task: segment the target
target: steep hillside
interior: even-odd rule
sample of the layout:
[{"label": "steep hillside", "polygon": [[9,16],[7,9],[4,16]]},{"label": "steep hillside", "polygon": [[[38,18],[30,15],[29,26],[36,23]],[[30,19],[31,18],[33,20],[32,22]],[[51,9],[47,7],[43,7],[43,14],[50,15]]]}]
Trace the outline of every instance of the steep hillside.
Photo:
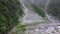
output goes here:
[{"label": "steep hillside", "polygon": [[23,12],[21,8],[20,3],[18,0],[0,0],[0,34],[6,34],[14,27],[20,23],[18,21],[20,20],[18,20],[20,15],[21,17],[23,13]]}]

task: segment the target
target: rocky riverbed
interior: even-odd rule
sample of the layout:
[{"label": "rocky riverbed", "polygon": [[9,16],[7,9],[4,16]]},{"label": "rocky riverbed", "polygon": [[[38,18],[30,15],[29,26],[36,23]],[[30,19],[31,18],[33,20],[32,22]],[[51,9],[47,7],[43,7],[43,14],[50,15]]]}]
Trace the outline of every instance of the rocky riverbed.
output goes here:
[{"label": "rocky riverbed", "polygon": [[60,34],[60,23],[51,23],[47,24],[39,24],[35,26],[34,25],[32,26],[28,26],[26,29],[25,34]]}]

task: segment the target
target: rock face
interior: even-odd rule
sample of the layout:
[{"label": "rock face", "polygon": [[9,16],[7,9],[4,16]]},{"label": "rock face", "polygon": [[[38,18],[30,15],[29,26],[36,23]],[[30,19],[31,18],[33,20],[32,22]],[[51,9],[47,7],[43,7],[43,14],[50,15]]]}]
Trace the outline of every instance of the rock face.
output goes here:
[{"label": "rock face", "polygon": [[[35,22],[45,22],[45,20],[40,16],[36,13],[29,9],[27,8],[29,7],[26,7],[27,2],[24,0],[21,0],[22,6],[24,7],[23,10],[25,14],[25,15],[22,20],[22,23],[20,24],[29,24]],[[30,2],[29,0],[28,0],[26,1]]]},{"label": "rock face", "polygon": [[[24,3],[24,1],[26,1],[26,0],[23,0],[23,2],[21,1],[22,5],[25,7],[23,8],[24,9],[25,16],[23,17],[22,24],[29,24],[34,22],[39,22],[40,24],[37,24],[37,25],[31,25],[31,26],[26,27],[26,31],[24,32],[24,34],[60,34],[60,23],[58,22],[58,20],[55,19],[53,16],[47,14],[48,16],[47,15],[48,18],[51,22],[46,23],[45,20],[41,16],[37,15],[37,13],[34,12],[33,11],[28,9],[28,7],[24,6],[25,3],[27,4],[27,2]],[[37,0],[37,1],[36,0],[27,0],[28,2],[30,2],[36,5],[37,7],[44,9],[47,8],[47,4],[48,6],[50,5],[48,4],[50,0]],[[51,0],[50,4],[52,4],[54,0],[53,1]],[[44,22],[44,23],[41,23],[41,22]],[[55,2],[54,3],[55,4]],[[58,12],[56,11],[56,12]],[[51,2],[52,2],[52,3]],[[56,5],[55,5],[56,6]]]},{"label": "rock face", "polygon": [[45,22],[45,21],[42,17],[37,14],[26,8],[25,11],[25,16],[23,17],[22,24],[29,24],[35,22]]},{"label": "rock face", "polygon": [[34,0],[28,0],[28,2],[30,2],[41,8],[45,8],[46,3],[50,0],[36,0],[38,1]]}]

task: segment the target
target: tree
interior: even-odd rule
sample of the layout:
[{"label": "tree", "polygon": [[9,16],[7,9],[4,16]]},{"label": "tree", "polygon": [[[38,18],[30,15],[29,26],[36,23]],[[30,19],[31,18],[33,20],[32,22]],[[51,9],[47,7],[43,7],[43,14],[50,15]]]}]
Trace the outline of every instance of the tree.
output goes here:
[{"label": "tree", "polygon": [[48,7],[47,11],[49,15],[50,13],[52,15],[60,20],[60,0],[53,0],[53,2],[52,0],[48,6]]},{"label": "tree", "polygon": [[20,3],[18,0],[0,0],[0,34],[7,34],[7,32],[8,32],[14,27],[19,24],[18,20],[19,16],[22,16],[23,12],[21,8]]}]

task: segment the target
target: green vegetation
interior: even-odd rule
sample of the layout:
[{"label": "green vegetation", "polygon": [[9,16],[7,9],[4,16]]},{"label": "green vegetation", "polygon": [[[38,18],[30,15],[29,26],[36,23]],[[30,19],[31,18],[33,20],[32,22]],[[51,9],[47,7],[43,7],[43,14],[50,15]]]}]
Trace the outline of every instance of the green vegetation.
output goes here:
[{"label": "green vegetation", "polygon": [[36,6],[32,4],[32,10],[38,14],[39,15],[43,17],[45,16],[45,15],[44,11],[40,9]]},{"label": "green vegetation", "polygon": [[17,30],[25,31],[25,27],[27,26],[23,25],[19,24],[21,25],[17,25],[14,29],[14,31],[19,31]]},{"label": "green vegetation", "polygon": [[19,19],[18,21],[19,16],[22,16],[23,12],[21,8],[20,3],[18,0],[0,0],[0,34],[6,34],[14,27],[19,24]]},{"label": "green vegetation", "polygon": [[49,14],[53,15],[54,16],[59,19],[60,19],[60,0],[56,0],[52,1],[49,5],[47,10]]},{"label": "green vegetation", "polygon": [[[24,34],[24,33],[26,29],[25,27],[27,26],[23,25],[20,24],[18,25],[15,27],[14,27],[12,32],[10,33],[13,34],[15,33],[18,34],[19,31],[20,34]],[[20,31],[21,31],[21,32],[20,33]]]},{"label": "green vegetation", "polygon": [[45,15],[44,11],[39,8],[35,5],[31,3],[28,2],[27,5],[26,5],[28,9],[30,9],[35,12],[39,15],[43,17],[45,17]]}]

